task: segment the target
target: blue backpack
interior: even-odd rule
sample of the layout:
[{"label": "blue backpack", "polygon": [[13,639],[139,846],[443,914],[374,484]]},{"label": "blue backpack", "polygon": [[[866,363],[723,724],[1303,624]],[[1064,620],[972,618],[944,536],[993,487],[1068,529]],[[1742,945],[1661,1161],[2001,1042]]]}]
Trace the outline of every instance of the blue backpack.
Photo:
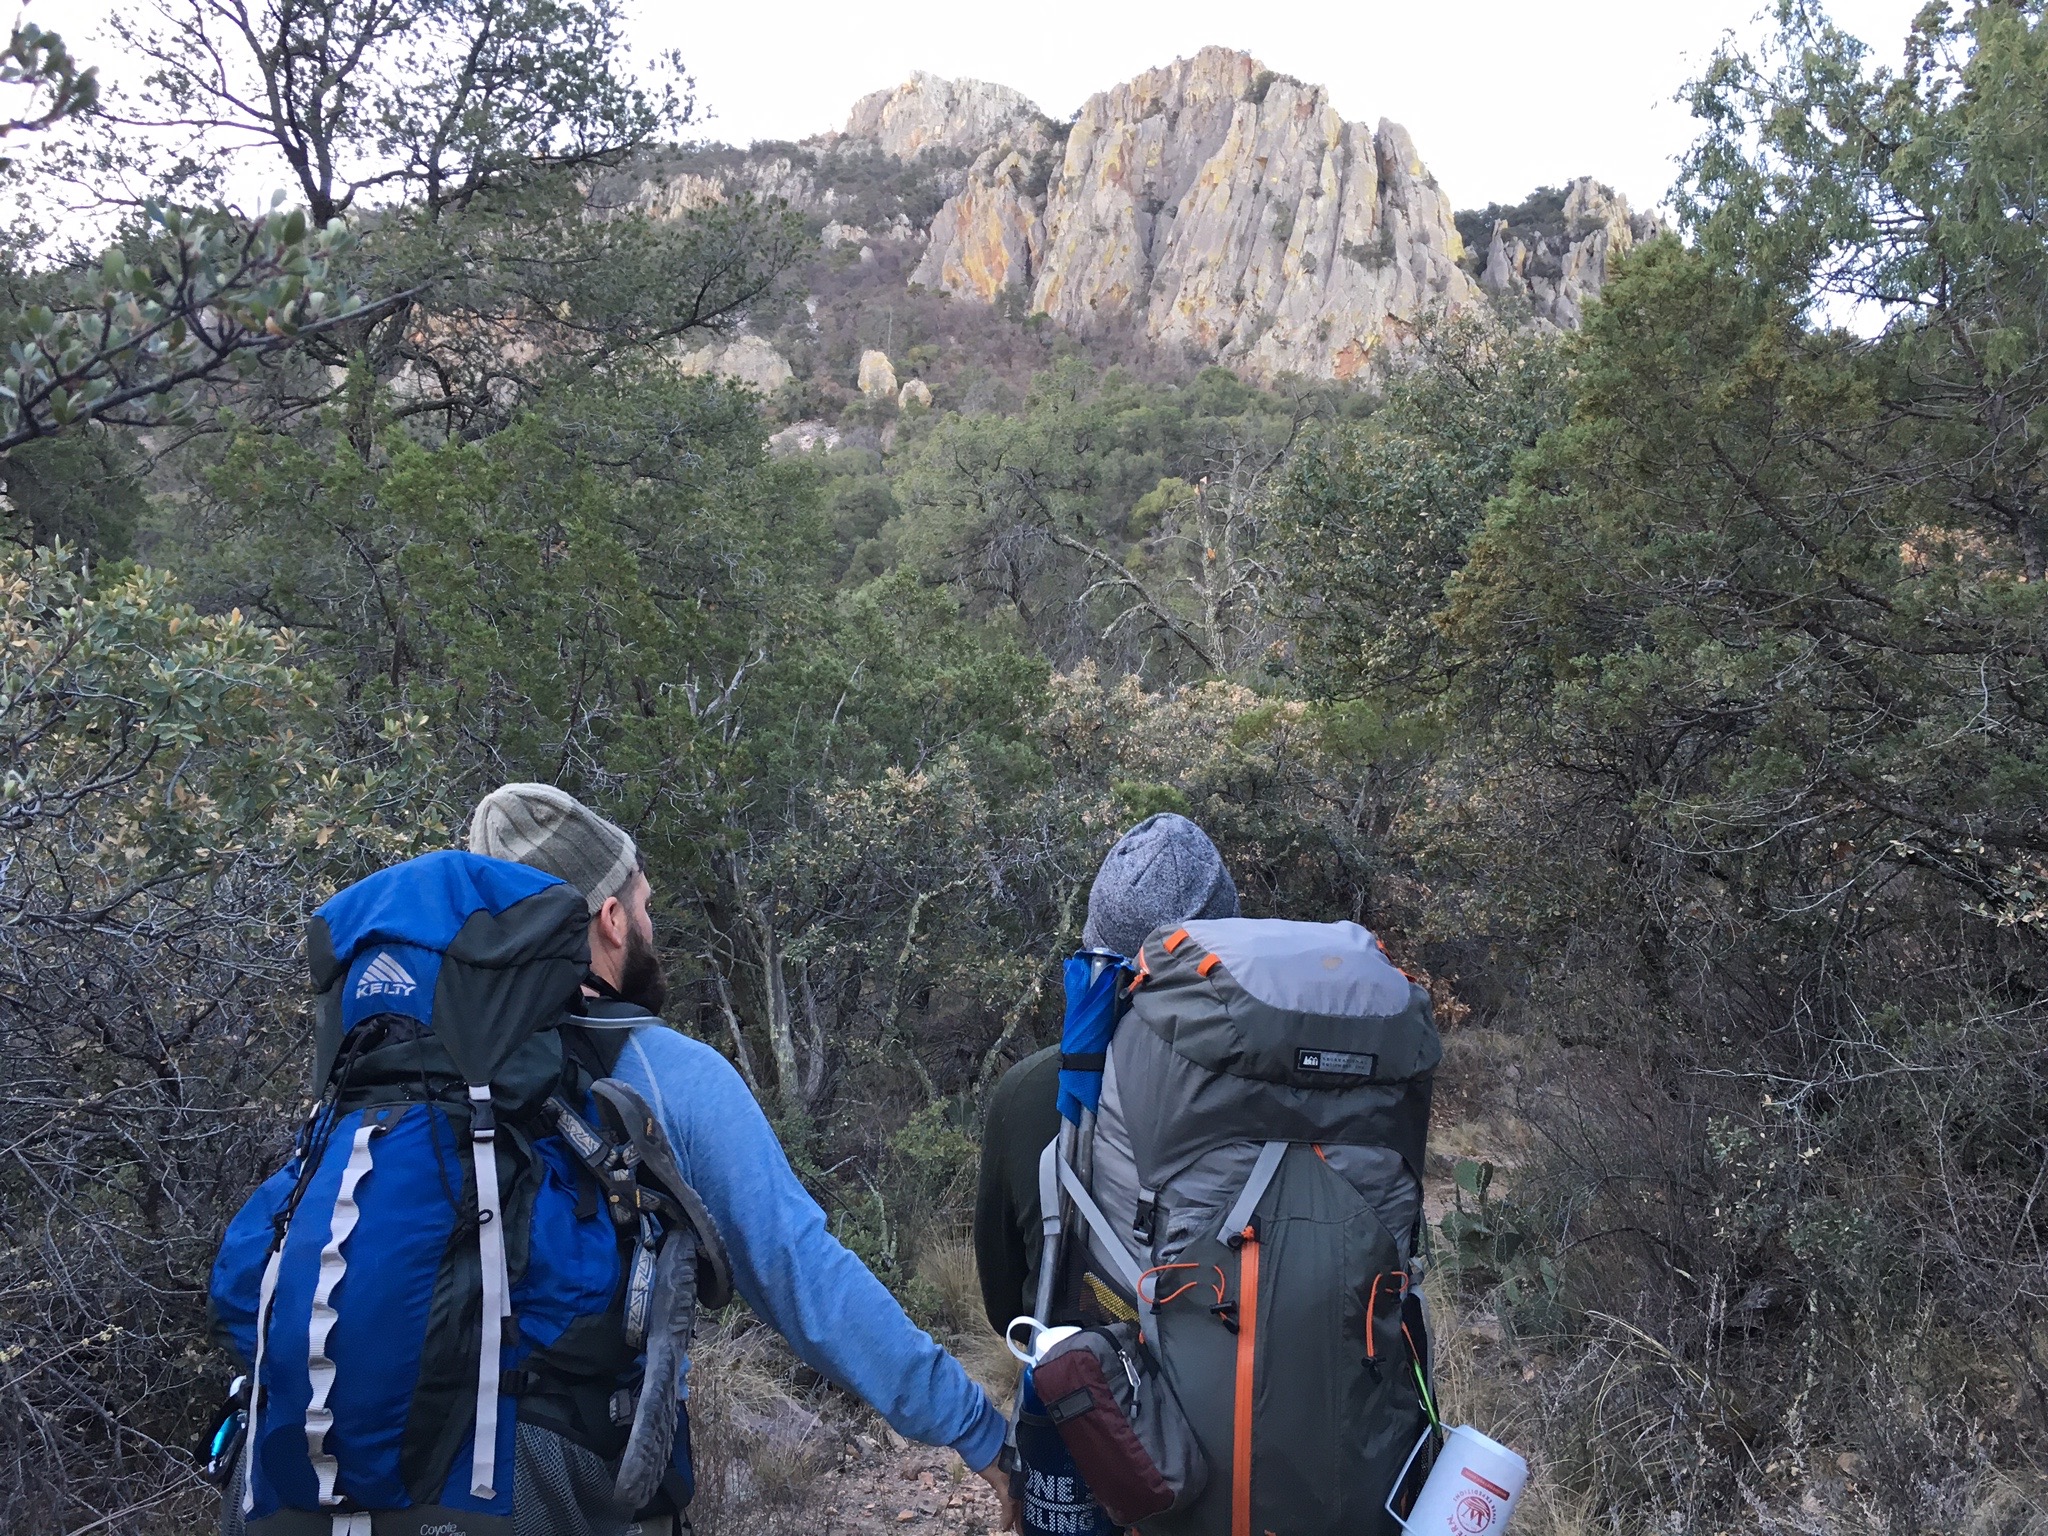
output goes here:
[{"label": "blue backpack", "polygon": [[515,1446],[527,1426],[585,1447],[615,1474],[609,1500],[621,1517],[681,1509],[692,1487],[679,1382],[697,1305],[723,1306],[730,1279],[715,1227],[679,1173],[656,1120],[630,1088],[607,1075],[625,1029],[652,1018],[632,1009],[585,1007],[588,912],[575,888],[524,865],[444,851],[389,868],[337,894],[309,923],[309,960],[318,1001],[314,1081],[322,1093],[287,1165],[259,1187],[230,1224],[211,1279],[215,1331],[247,1368],[246,1436],[225,1495],[248,1531],[267,1536],[382,1536],[386,1530],[500,1533],[544,1491],[515,1486]]}]

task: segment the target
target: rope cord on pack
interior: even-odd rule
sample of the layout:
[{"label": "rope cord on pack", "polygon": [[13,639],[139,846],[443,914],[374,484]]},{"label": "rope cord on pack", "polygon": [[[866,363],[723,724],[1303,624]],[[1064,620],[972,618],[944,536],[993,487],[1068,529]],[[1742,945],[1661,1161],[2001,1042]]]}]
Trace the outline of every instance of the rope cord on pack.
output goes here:
[{"label": "rope cord on pack", "polygon": [[[428,1110],[427,1131],[428,1146],[433,1158],[437,1175],[450,1211],[459,1219],[461,1211],[460,1198],[441,1156],[441,1149],[436,1133],[435,1097],[427,1071],[424,1051],[417,1053],[422,1100]],[[450,1127],[451,1140],[459,1164],[460,1147],[451,1122]],[[440,1118],[447,1118],[444,1111]]]},{"label": "rope cord on pack", "polygon": [[[1405,1271],[1378,1272],[1372,1278],[1365,1318],[1366,1356],[1368,1361],[1376,1360],[1375,1324],[1378,1292],[1382,1283],[1390,1274],[1400,1281],[1399,1296],[1405,1298],[1409,1289],[1409,1277]],[[1404,1321],[1403,1328],[1406,1333],[1406,1325]]]},{"label": "rope cord on pack", "polygon": [[292,1190],[272,1223],[279,1244],[311,1183],[341,1114],[340,1103],[356,1064],[366,1048],[367,1035],[359,1029],[351,1033],[344,1045],[342,1055],[330,1073],[330,1083],[308,1120],[300,1150],[301,1170]]},{"label": "rope cord on pack", "polygon": [[1140,1276],[1139,1300],[1152,1306],[1156,1311],[1203,1282],[1198,1278],[1186,1281],[1165,1297],[1158,1297],[1156,1282],[1153,1288],[1154,1295],[1147,1295],[1143,1289],[1144,1281],[1154,1276],[1181,1269],[1200,1269],[1200,1264],[1192,1262],[1178,1262],[1155,1266],[1146,1270]]}]

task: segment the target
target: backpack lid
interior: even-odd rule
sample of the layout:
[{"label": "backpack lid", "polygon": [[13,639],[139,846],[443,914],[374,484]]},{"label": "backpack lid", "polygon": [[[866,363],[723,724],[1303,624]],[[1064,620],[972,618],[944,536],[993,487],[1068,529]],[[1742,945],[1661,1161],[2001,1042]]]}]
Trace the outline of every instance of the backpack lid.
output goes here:
[{"label": "backpack lid", "polygon": [[1374,935],[1356,923],[1229,918],[1198,920],[1147,937],[1139,958],[1141,981],[1133,1009],[1181,1055],[1213,1072],[1322,1091],[1365,1082],[1390,1083],[1416,1080],[1432,1073],[1442,1054],[1426,994],[1388,960]]},{"label": "backpack lid", "polygon": [[1409,1003],[1410,980],[1392,964],[1372,932],[1353,922],[1316,923],[1279,919],[1226,918],[1194,921],[1183,926],[1198,948],[1216,957],[1236,986],[1253,1000],[1280,1011],[1338,1017],[1388,1016],[1402,1013]]},{"label": "backpack lid", "polygon": [[[314,988],[324,998],[315,1082],[324,1082],[343,1038],[369,1017],[394,1014],[412,1018],[433,1031],[468,1082],[485,1083],[536,1029],[557,1023],[572,991],[556,985],[562,975],[579,976],[588,961],[588,913],[575,887],[530,866],[447,849],[391,866],[346,888],[317,909],[308,926],[308,957]],[[534,966],[535,987],[465,987],[454,997],[440,983],[449,961],[469,983],[484,971],[502,979]]]}]

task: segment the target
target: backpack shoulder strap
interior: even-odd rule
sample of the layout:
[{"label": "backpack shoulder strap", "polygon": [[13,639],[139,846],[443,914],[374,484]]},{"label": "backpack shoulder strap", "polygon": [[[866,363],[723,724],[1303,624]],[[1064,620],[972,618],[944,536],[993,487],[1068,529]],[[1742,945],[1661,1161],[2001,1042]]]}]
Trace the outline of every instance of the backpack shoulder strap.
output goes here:
[{"label": "backpack shoulder strap", "polygon": [[583,997],[558,1027],[566,1051],[594,1080],[615,1075],[618,1060],[633,1029],[658,1023],[656,1016],[631,1004],[603,998]]},{"label": "backpack shoulder strap", "polygon": [[[1072,1200],[1075,1211],[1102,1242],[1105,1252],[1120,1279],[1134,1297],[1146,1299],[1142,1288],[1143,1270],[1138,1260],[1111,1221],[1101,1209],[1071,1164],[1059,1156],[1056,1140],[1042,1153],[1041,1170],[1042,1191],[1050,1175]],[[1056,1200],[1051,1208],[1057,1210]]]},{"label": "backpack shoulder strap", "polygon": [[593,1030],[566,1018],[558,1030],[565,1056],[593,1082],[613,1074],[623,1048],[625,1031],[603,1031]]}]

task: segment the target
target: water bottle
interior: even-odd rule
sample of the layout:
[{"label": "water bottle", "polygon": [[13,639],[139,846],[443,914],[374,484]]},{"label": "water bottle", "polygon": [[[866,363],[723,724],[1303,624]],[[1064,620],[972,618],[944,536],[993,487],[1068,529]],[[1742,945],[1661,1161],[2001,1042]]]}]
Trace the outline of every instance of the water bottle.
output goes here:
[{"label": "water bottle", "polygon": [[[1032,1368],[1048,1348],[1081,1330],[1071,1325],[1048,1329],[1029,1318],[1014,1319],[1005,1338],[1012,1352],[1024,1364],[1015,1429],[1019,1466],[1020,1525],[1023,1536],[1116,1536],[1120,1530],[1095,1501],[1032,1384]],[[1027,1342],[1020,1348],[1017,1335],[1029,1325]]]},{"label": "water bottle", "polygon": [[[1391,1494],[1386,1508],[1410,1536],[1502,1536],[1528,1478],[1528,1464],[1520,1455],[1467,1425],[1453,1428],[1406,1520],[1393,1511]],[[1406,1480],[1407,1472],[1431,1432],[1425,1431],[1393,1485],[1397,1491]]]}]

